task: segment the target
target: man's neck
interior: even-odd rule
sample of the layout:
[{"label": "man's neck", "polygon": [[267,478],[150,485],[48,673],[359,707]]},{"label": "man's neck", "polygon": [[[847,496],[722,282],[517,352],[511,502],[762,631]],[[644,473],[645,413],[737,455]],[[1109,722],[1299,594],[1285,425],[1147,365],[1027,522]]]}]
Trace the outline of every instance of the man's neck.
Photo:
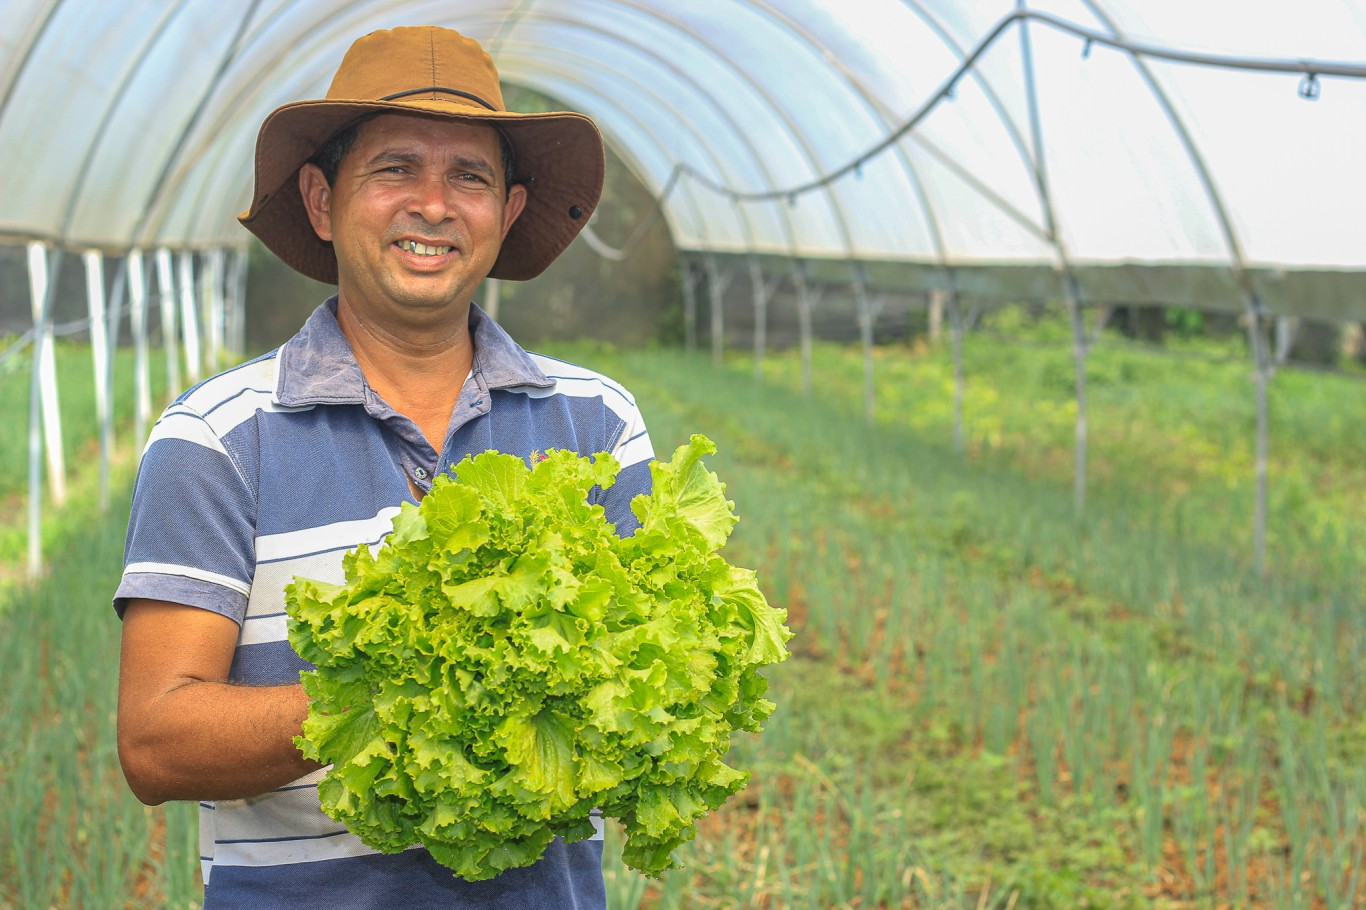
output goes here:
[{"label": "man's neck", "polygon": [[392,407],[415,422],[435,449],[441,450],[450,416],[464,379],[471,371],[474,347],[468,325],[469,305],[459,309],[454,319],[427,325],[408,326],[400,330],[366,319],[339,298],[337,310],[338,322],[370,387]]}]

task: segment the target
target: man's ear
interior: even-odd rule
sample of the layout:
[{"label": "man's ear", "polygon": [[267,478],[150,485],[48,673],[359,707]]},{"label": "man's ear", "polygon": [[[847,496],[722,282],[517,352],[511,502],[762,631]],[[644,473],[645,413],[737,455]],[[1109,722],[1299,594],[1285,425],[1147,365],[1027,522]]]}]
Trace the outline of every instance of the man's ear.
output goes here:
[{"label": "man's ear", "polygon": [[502,233],[502,239],[505,239],[511,227],[525,208],[527,197],[527,191],[525,186],[521,184],[516,184],[509,188],[505,203]]},{"label": "man's ear", "polygon": [[298,175],[300,193],[304,207],[314,230],[322,241],[329,241],[333,240],[331,227],[330,212],[331,190],[320,168],[313,163],[305,163],[301,168]]}]

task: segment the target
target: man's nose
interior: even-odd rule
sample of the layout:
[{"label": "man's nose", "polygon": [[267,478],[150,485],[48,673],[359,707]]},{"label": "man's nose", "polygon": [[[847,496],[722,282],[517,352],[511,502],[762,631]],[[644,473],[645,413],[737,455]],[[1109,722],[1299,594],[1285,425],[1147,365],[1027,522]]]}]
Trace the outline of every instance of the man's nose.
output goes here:
[{"label": "man's nose", "polygon": [[451,214],[450,196],[453,191],[444,178],[439,176],[427,176],[413,182],[408,208],[411,213],[420,215],[429,224],[436,225],[446,220]]}]

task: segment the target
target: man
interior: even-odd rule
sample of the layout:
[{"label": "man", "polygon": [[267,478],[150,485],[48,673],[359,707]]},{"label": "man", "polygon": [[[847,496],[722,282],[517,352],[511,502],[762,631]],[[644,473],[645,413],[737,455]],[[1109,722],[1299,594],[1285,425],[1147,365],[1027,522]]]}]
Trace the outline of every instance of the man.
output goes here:
[{"label": "man", "polygon": [[649,440],[631,397],[611,381],[583,369],[526,353],[470,302],[485,276],[524,280],[539,273],[569,244],[598,201],[603,171],[602,143],[592,122],[576,113],[520,114],[504,111],[494,64],[476,43],[444,28],[406,28],[364,36],[347,54],[325,99],[284,105],[265,121],[257,144],[255,200],[240,220],[286,263],[339,289],[280,350],[199,384],[170,406],[154,429],[138,474],[122,579],[114,601],[123,621],[119,706],[119,755],[132,790],[149,805],[176,798],[200,801],[205,908],[559,908],[604,906],[600,839],[550,846],[541,861],[481,883],[459,880],[419,848],[390,857],[374,852],[320,811],[315,787],[324,770],[302,758],[293,743],[308,707],[297,678],[306,665],[287,644],[283,588],[296,576],[342,581],[341,556],[359,544],[381,541],[401,503],[421,498],[435,477],[468,454],[496,448],[531,460],[548,448],[613,452],[624,467],[617,484],[597,497],[620,534],[635,528],[628,501],[648,488]]}]

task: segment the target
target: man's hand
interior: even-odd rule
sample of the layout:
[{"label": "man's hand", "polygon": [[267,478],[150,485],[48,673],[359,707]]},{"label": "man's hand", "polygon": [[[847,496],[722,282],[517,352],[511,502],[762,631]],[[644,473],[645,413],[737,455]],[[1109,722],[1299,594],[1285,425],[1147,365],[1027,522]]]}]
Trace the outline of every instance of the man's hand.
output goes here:
[{"label": "man's hand", "polygon": [[322,766],[302,758],[291,739],[300,733],[308,702],[300,685],[253,687],[226,683],[238,637],[238,626],[232,620],[204,609],[159,601],[137,600],[128,603],[123,620],[118,709],[118,749],[123,772],[135,796],[151,806],[173,799],[202,800],[245,798],[275,789]]}]

